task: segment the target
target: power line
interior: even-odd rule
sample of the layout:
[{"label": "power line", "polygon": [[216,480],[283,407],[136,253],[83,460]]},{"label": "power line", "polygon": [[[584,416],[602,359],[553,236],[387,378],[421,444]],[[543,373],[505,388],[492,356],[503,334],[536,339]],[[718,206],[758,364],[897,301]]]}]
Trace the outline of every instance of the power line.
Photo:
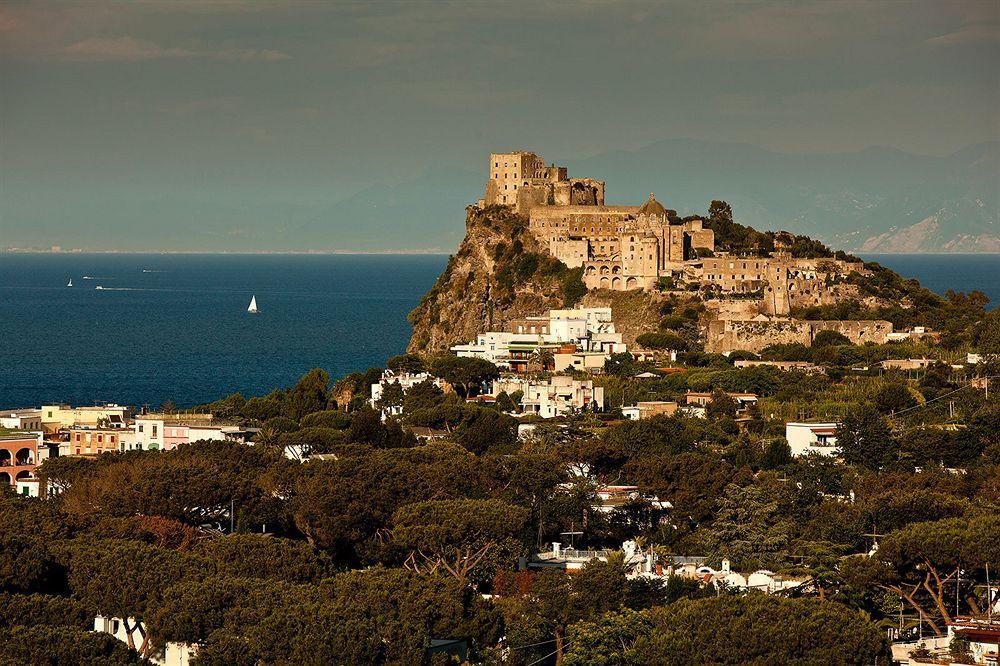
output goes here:
[{"label": "power line", "polygon": [[568,642],[564,644],[563,643],[562,648],[558,648],[554,651],[527,665],[528,666],[535,666],[543,661],[548,658],[558,653],[560,649],[564,649],[569,646],[572,642]]},{"label": "power line", "polygon": [[545,641],[507,648],[510,650],[515,650],[528,648],[546,644],[549,643],[555,642],[559,639],[553,639]]},{"label": "power line", "polygon": [[[930,404],[954,394],[965,389],[969,388],[973,385],[970,383],[963,386],[931,399],[925,401],[924,403],[900,410],[895,412],[892,416],[897,416],[919,409],[924,408]],[[987,381],[1000,377],[1000,375],[985,378]]]}]

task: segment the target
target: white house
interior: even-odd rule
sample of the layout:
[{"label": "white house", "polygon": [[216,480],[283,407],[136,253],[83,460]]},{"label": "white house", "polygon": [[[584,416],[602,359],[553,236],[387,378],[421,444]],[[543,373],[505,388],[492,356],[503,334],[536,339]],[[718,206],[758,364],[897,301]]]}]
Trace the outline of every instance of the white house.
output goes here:
[{"label": "white house", "polygon": [[21,409],[0,413],[0,428],[15,430],[25,430],[38,431],[42,430],[41,409]]},{"label": "white house", "polygon": [[[392,384],[398,383],[404,394],[416,385],[429,380],[443,390],[445,386],[444,381],[425,372],[415,373],[402,372],[396,373],[391,370],[386,369],[378,383],[371,385],[371,396],[369,401],[372,407],[376,407],[376,403],[381,399],[385,389]],[[402,413],[402,406],[391,406],[382,411],[386,415],[397,415]]]},{"label": "white house", "polygon": [[[94,620],[94,632],[105,633],[128,645],[130,633],[135,650],[140,650],[145,646],[146,632],[144,623],[131,617],[126,621],[120,618],[97,615]],[[177,642],[167,642],[163,650],[155,651],[148,655],[149,661],[160,666],[190,666],[197,653],[197,645]]]},{"label": "white house", "polygon": [[541,347],[557,347],[561,345],[573,345],[578,352],[589,352],[603,354],[602,359],[569,358],[559,359],[564,367],[577,366],[581,369],[603,367],[603,359],[613,353],[628,351],[621,334],[615,332],[610,308],[581,308],[576,309],[550,310],[546,315],[528,317],[511,322],[509,331],[490,331],[479,334],[475,340],[468,343],[452,346],[451,350],[458,356],[482,358],[502,367],[509,367],[512,357],[522,358]]},{"label": "white house", "polygon": [[786,423],[786,439],[789,445],[793,457],[805,456],[809,453],[817,453],[829,456],[837,455],[839,451],[837,444],[836,431],[839,425],[838,423]]},{"label": "white house", "polygon": [[595,387],[592,380],[578,380],[568,376],[557,376],[544,380],[532,380],[513,377],[507,377],[496,380],[493,385],[493,394],[497,395],[502,391],[511,394],[522,391],[521,408],[524,413],[536,414],[544,418],[551,418],[587,409],[604,410],[604,387]]}]

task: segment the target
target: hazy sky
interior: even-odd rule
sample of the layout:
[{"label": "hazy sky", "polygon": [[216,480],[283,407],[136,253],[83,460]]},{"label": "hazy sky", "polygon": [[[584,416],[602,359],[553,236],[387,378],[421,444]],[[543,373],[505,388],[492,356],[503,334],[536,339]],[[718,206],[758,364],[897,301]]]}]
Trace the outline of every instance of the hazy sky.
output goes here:
[{"label": "hazy sky", "polygon": [[[843,152],[880,144],[918,153],[944,154],[997,137],[1000,100],[1000,2],[638,2],[261,2],[254,0],[32,2],[2,1],[0,11],[0,246],[18,244],[144,247],[144,239],[185,232],[201,218],[224,217],[238,239],[231,212],[236,208],[252,227],[286,206],[321,206],[373,185],[397,183],[439,168],[483,169],[490,149],[528,148],[559,161],[680,137],[745,142],[782,152]],[[180,237],[169,247],[190,247]]]}]

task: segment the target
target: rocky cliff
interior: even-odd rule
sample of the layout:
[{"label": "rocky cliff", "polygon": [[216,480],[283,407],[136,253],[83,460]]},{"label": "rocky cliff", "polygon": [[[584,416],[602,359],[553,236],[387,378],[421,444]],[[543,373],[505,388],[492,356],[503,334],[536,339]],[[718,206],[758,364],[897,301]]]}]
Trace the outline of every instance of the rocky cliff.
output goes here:
[{"label": "rocky cliff", "polygon": [[489,330],[503,330],[509,321],[522,317],[538,315],[548,309],[570,306],[586,293],[579,269],[573,270],[548,255],[529,231],[525,220],[501,206],[490,206],[483,209],[468,207],[465,238],[435,284],[408,317],[414,329],[407,351],[415,353],[435,353],[445,351],[452,345],[474,340],[478,333]]}]

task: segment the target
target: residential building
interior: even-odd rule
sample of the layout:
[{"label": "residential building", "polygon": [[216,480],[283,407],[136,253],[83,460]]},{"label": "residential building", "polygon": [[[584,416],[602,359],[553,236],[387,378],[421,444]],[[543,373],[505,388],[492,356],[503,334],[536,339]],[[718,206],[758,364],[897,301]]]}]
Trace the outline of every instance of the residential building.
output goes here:
[{"label": "residential building", "polygon": [[37,409],[20,409],[7,411],[0,413],[0,429],[35,431],[42,431],[41,410]]},{"label": "residential building", "polygon": [[[405,372],[395,372],[386,368],[379,382],[371,385],[370,405],[374,408],[382,397],[384,390],[392,384],[399,384],[404,394],[418,384],[429,381],[443,390],[448,386],[444,380],[433,376],[426,372],[413,373]],[[402,405],[393,405],[383,409],[383,415],[397,415],[402,413]]]},{"label": "residential building", "polygon": [[[125,644],[129,644],[131,635],[131,645],[141,651],[147,647],[147,634],[145,623],[130,616],[127,620],[117,617],[105,617],[97,614],[94,619],[94,632],[105,633],[110,635]],[[198,648],[196,644],[167,641],[162,648],[157,649],[147,655],[148,660],[157,666],[190,666],[194,661]]]},{"label": "residential building", "polygon": [[793,458],[813,453],[831,456],[838,454],[836,432],[839,424],[834,422],[828,423],[791,423],[786,423],[786,439],[789,445]]},{"label": "residential building", "polygon": [[878,365],[884,370],[895,370],[912,371],[925,369],[939,362],[935,359],[919,358],[921,359],[890,359],[882,361]]},{"label": "residential building", "polygon": [[678,403],[675,401],[639,401],[634,405],[622,408],[623,417],[632,420],[638,420],[648,418],[659,415],[671,416],[678,412]]},{"label": "residential building", "polygon": [[41,409],[41,417],[43,430],[47,432],[53,432],[74,426],[109,427],[125,427],[132,414],[132,408],[113,404],[89,407],[72,407],[68,405],[43,405]]},{"label": "residential building", "polygon": [[799,371],[809,373],[822,373],[826,371],[820,366],[808,361],[778,361],[750,360],[743,359],[734,361],[734,367],[738,368],[761,367],[773,367],[783,371]]},{"label": "residential building", "polygon": [[18,494],[38,496],[38,486],[35,472],[38,462],[38,449],[42,442],[42,432],[25,432],[16,434],[0,435],[0,484],[6,484],[14,488]]},{"label": "residential building", "polygon": [[122,449],[122,440],[124,435],[132,433],[127,429],[89,427],[85,426],[74,426],[68,429],[69,439],[59,445],[59,456],[78,455],[86,456],[107,453],[119,453]]},{"label": "residential building", "polygon": [[249,437],[249,430],[237,426],[220,423],[216,423],[212,414],[168,414],[148,413],[137,416],[132,429],[133,433],[130,438],[123,438],[121,450],[172,450],[183,444],[187,444],[199,441],[247,441]]},{"label": "residential building", "polygon": [[475,340],[467,344],[455,345],[451,349],[457,356],[483,358],[504,369],[519,372],[525,371],[531,363],[539,363],[541,350],[548,350],[555,359],[551,369],[558,371],[571,368],[586,371],[603,371],[603,362],[612,354],[628,351],[622,335],[615,332],[611,308],[580,308],[573,309],[550,310],[546,315],[527,317],[511,321],[507,331],[490,331],[479,334]]},{"label": "residential building", "polygon": [[[757,404],[758,396],[753,393],[727,393],[725,394],[736,402],[738,414],[743,413],[750,407]],[[712,401],[713,394],[709,392],[687,392],[685,395],[685,401],[686,405],[706,408]]]},{"label": "residential building", "polygon": [[525,413],[536,414],[546,419],[585,410],[604,411],[604,387],[595,387],[592,380],[579,380],[569,376],[558,375],[544,380],[533,380],[516,377],[502,377],[493,383],[493,397],[503,391],[509,395],[518,391],[522,391],[521,410]]}]

